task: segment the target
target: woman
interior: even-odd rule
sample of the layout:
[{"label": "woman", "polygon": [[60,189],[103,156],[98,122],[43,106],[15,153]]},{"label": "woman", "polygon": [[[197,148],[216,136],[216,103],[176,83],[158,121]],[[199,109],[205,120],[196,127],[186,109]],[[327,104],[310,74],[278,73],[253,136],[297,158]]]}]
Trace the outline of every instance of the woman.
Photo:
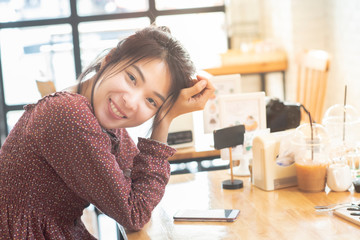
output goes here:
[{"label": "woman", "polygon": [[[139,230],[149,221],[152,211],[161,199],[170,176],[170,168],[167,158],[174,154],[175,150],[166,144],[169,126],[172,120],[181,114],[202,109],[214,90],[210,82],[199,75],[196,80],[192,80],[194,68],[188,54],[178,41],[174,39],[166,29],[152,26],[139,31],[121,42],[104,57],[93,64],[81,75],[79,85],[45,97],[35,104],[27,105],[24,113],[10,133],[0,151],[0,239],[93,239],[80,220],[83,210],[91,203],[129,230]],[[150,139],[139,138],[137,147],[124,128],[138,126],[153,117],[154,120]]]}]

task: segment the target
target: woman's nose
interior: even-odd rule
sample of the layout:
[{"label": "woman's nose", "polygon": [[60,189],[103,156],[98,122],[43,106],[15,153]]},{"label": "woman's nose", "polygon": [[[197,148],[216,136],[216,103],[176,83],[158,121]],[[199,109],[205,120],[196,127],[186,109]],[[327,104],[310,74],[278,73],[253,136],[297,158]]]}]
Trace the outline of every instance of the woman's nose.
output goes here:
[{"label": "woman's nose", "polygon": [[129,93],[125,95],[124,95],[123,99],[124,97],[125,106],[130,109],[136,109],[138,102],[139,104],[140,94],[138,93]]}]

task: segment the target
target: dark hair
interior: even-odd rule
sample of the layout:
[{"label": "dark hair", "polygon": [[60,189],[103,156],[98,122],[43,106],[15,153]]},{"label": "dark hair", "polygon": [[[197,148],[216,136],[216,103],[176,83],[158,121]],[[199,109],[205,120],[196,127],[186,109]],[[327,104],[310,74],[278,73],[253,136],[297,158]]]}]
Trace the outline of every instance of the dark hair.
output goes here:
[{"label": "dark hair", "polygon": [[[93,105],[92,101],[93,97],[94,87],[96,83],[107,68],[125,60],[126,62],[123,69],[143,59],[158,59],[163,61],[167,64],[170,74],[172,84],[171,84],[169,97],[158,111],[155,116],[152,128],[157,126],[161,120],[159,116],[165,116],[173,105],[178,97],[181,89],[191,86],[192,77],[195,72],[195,68],[193,63],[190,58],[189,54],[179,41],[172,36],[169,29],[163,26],[159,27],[153,25],[140,30],[119,42],[115,48],[106,56],[107,60],[105,65],[101,66],[101,63],[104,57],[97,59],[97,61],[88,67],[78,78],[79,81],[78,94],[81,90],[81,82],[89,73],[96,72],[95,81],[92,88],[91,103]],[[158,114],[164,110],[164,114]]]}]

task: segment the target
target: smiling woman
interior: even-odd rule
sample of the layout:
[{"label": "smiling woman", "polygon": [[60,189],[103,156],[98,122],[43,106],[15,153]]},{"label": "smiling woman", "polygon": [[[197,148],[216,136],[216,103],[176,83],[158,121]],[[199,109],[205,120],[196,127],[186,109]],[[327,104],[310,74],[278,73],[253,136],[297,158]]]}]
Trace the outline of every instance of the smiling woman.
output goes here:
[{"label": "smiling woman", "polygon": [[99,80],[94,89],[93,97],[91,97],[91,89],[85,92],[85,96],[91,101],[92,100],[96,116],[103,127],[107,129],[126,128],[137,126],[153,117],[160,108],[169,94],[171,81],[167,65],[162,60],[140,60],[140,61],[126,68],[122,71],[118,73],[113,73],[119,67],[111,68],[108,73],[104,72],[104,76],[109,76]]},{"label": "smiling woman", "polygon": [[[99,119],[101,114],[97,114],[97,109],[94,102],[97,88],[101,86],[102,79],[108,76],[110,80],[123,79],[127,78],[132,79],[133,89],[123,87],[123,89],[136,90],[130,96],[136,99],[140,93],[143,101],[137,101],[137,107],[141,107],[140,103],[148,103],[149,99],[154,102],[154,99],[144,95],[145,91],[139,91],[139,89],[146,89],[146,94],[160,88],[164,99],[166,99],[165,103],[157,104],[158,108],[148,116],[140,120],[144,122],[155,115],[153,129],[159,124],[163,117],[165,117],[179,95],[179,90],[188,87],[193,84],[191,78],[194,73],[195,69],[188,53],[183,47],[179,41],[172,37],[168,28],[164,27],[157,28],[149,27],[142,30],[122,41],[105,56],[86,69],[79,79],[81,81],[94,71],[96,72],[95,76],[89,79],[87,84],[93,87],[86,89],[82,89],[82,84],[79,85],[77,92],[86,96],[95,109],[95,114]],[[130,103],[129,95],[125,93],[122,100]],[[127,126],[123,125],[119,127],[131,127],[139,125],[139,121]],[[106,105],[111,103],[115,106],[114,101],[106,100]],[[144,73],[148,79],[153,81],[146,83]],[[116,124],[113,123],[109,128],[116,128]],[[176,116],[170,116],[171,120],[178,115],[176,112]],[[143,82],[137,81],[138,76]],[[162,137],[161,141],[167,141]],[[122,83],[118,80],[117,85]],[[142,86],[146,87],[140,88]]]},{"label": "smiling woman", "polygon": [[[10,133],[0,151],[0,239],[91,239],[95,239],[85,228],[80,218],[85,207],[92,204],[129,230],[139,230],[149,221],[152,211],[161,199],[170,176],[170,167],[167,160],[176,150],[166,145],[169,125],[175,117],[188,112],[202,109],[215,90],[206,78],[199,76],[192,80],[195,70],[187,52],[183,47],[169,32],[167,28],[151,26],[143,29],[123,40],[106,55],[87,68],[79,78],[79,84],[46,96],[35,104],[26,105],[24,113]],[[153,117],[155,118],[150,139],[140,138],[136,147],[125,128],[139,125]]]}]

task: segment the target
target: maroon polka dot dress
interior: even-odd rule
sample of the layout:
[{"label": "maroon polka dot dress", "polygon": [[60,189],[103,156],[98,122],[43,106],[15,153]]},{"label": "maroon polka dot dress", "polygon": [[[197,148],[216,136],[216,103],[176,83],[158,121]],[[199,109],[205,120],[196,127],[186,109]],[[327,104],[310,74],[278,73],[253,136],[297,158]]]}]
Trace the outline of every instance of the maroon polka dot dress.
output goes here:
[{"label": "maroon polka dot dress", "polygon": [[84,96],[65,92],[59,92],[43,98],[36,104],[27,105],[23,115],[12,130],[0,150],[0,239],[94,239],[85,228],[80,219],[84,208],[91,203],[129,230],[138,230],[149,221],[152,211],[161,199],[170,176],[170,167],[166,159],[175,153],[174,149],[164,144],[149,139],[139,138],[137,147],[124,129],[108,130],[111,134],[106,133],[101,127],[93,113],[91,105]]}]

